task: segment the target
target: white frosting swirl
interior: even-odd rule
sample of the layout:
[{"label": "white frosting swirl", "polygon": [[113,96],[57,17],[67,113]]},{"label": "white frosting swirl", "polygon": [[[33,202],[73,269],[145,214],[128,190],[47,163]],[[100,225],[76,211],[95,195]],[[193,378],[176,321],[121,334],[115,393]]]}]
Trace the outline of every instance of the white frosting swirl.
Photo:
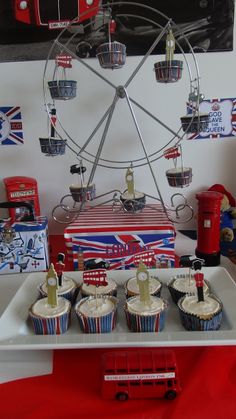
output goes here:
[{"label": "white frosting swirl", "polygon": [[187,313],[188,313],[201,316],[209,316],[214,314],[218,312],[220,308],[220,303],[214,298],[210,296],[205,296],[203,301],[198,302],[197,296],[185,296],[183,300],[182,300],[180,304],[182,309]]},{"label": "white frosting swirl", "polygon": [[[133,277],[128,280],[126,285],[127,291],[129,291],[134,294],[139,294],[139,289],[138,282],[136,277]],[[156,292],[160,289],[161,285],[160,281],[156,278],[152,276],[150,276],[149,279],[149,290],[150,294],[152,294]]]},{"label": "white frosting swirl", "polygon": [[125,192],[121,195],[121,199],[126,200],[132,200],[144,198],[144,193],[138,191],[134,191],[134,194],[132,194],[127,191]]},{"label": "white frosting swirl", "polygon": [[48,304],[47,297],[36,301],[30,309],[33,315],[42,317],[47,318],[53,318],[62,315],[67,312],[70,311],[71,306],[70,302],[62,297],[58,297],[58,304],[56,307],[52,307]]},{"label": "white frosting swirl", "polygon": [[[65,276],[63,276],[63,278],[62,285],[58,287],[58,295],[61,295],[66,293],[69,292],[74,289],[77,285],[73,279]],[[41,284],[39,288],[43,291],[43,293],[47,294],[47,286],[45,281],[43,284]]]},{"label": "white frosting swirl", "polygon": [[[173,278],[174,280],[171,285],[172,287],[178,291],[185,293],[192,294],[197,294],[197,291],[196,282],[193,276],[190,277],[190,276],[186,274],[187,275],[181,276],[177,276]],[[203,289],[203,290],[205,294],[208,290],[209,292],[209,288],[205,282],[204,280]]]},{"label": "white frosting swirl", "polygon": [[150,296],[150,304],[145,303],[141,301],[140,300],[140,296],[136,296],[138,297],[131,297],[126,303],[127,310],[131,313],[137,314],[140,315],[150,315],[157,314],[162,311],[163,311],[165,307],[165,303],[163,299],[154,296]]},{"label": "white frosting swirl", "polygon": [[87,317],[100,317],[106,315],[110,313],[114,310],[116,306],[116,302],[114,298],[104,297],[96,299],[92,297],[90,298],[91,297],[84,299],[83,299],[79,302],[75,308],[76,312]]}]

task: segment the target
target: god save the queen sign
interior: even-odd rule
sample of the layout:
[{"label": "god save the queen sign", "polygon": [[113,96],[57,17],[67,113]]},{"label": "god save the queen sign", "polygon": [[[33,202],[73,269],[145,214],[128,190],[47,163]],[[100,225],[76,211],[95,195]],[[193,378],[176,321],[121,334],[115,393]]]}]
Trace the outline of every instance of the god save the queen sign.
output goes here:
[{"label": "god save the queen sign", "polygon": [[[205,100],[200,103],[199,109],[200,113],[207,113],[209,116],[209,123],[207,129],[201,132],[193,134],[189,134],[188,139],[205,139],[210,138],[214,139],[221,138],[236,137],[236,98],[230,98],[226,99],[217,99]],[[189,102],[187,108],[187,113],[190,114],[194,111]]]}]

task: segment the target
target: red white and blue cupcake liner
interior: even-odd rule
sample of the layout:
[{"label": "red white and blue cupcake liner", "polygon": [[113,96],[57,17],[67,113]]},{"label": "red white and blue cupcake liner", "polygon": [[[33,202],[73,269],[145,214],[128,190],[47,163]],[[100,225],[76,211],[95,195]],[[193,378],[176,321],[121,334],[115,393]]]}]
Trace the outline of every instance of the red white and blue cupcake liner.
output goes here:
[{"label": "red white and blue cupcake liner", "polygon": [[[180,299],[181,298],[187,295],[194,295],[194,293],[181,291],[176,289],[173,285],[175,281],[176,278],[173,278],[168,284],[167,286],[171,296],[174,303],[177,304]],[[204,281],[208,287],[208,290],[210,290],[210,286],[208,282],[204,279]],[[209,294],[209,292],[206,293]]]},{"label": "red white and blue cupcake liner", "polygon": [[[129,279],[125,284],[125,291],[126,297],[127,299],[132,297],[135,296],[139,295],[138,291],[137,293],[136,293],[128,289],[128,285]],[[160,285],[160,286],[156,291],[150,294],[151,295],[156,297],[160,297],[161,296],[162,284],[161,282]],[[159,279],[157,280],[160,282]]]},{"label": "red white and blue cupcake liner", "polygon": [[149,315],[139,314],[133,313],[128,310],[128,306],[127,303],[136,297],[132,297],[127,300],[127,302],[124,307],[126,318],[128,328],[133,332],[159,332],[163,330],[165,323],[165,321],[167,304],[164,300],[164,309],[160,312],[156,314]]},{"label": "red white and blue cupcake liner", "polygon": [[[81,304],[85,303],[86,300],[95,300],[95,297],[90,297],[84,298],[77,303],[75,307],[75,311],[78,319],[80,328],[81,328],[82,332],[87,333],[96,333],[100,334],[105,333],[109,333],[115,328],[117,321],[117,305],[118,301],[116,297],[110,296],[105,296],[105,299],[111,299],[114,305],[114,309],[109,313],[105,315],[99,316],[101,317],[95,316],[87,316],[83,314],[79,311]],[[96,298],[104,298],[103,296]]]},{"label": "red white and blue cupcake liner", "polygon": [[32,306],[29,311],[29,315],[31,319],[33,325],[34,331],[36,335],[59,335],[65,333],[68,329],[70,322],[70,306],[68,311],[62,314],[55,317],[49,318],[44,317],[35,315],[32,311]]},{"label": "red white and blue cupcake liner", "polygon": [[[58,296],[66,299],[71,302],[72,305],[75,304],[79,291],[80,287],[81,286],[77,285],[75,287],[68,291],[61,293],[60,292],[60,288],[58,291]],[[44,291],[42,287],[43,287],[43,284],[40,284],[38,288],[40,294],[40,298],[44,298],[47,297],[47,292]]]},{"label": "red white and blue cupcake liner", "polygon": [[185,329],[189,331],[214,331],[219,329],[221,325],[223,315],[222,310],[223,312],[223,306],[221,301],[214,295],[208,295],[218,301],[219,305],[219,310],[215,313],[207,316],[202,316],[191,313],[187,313],[182,307],[182,302],[185,297],[183,297],[178,301],[178,305],[181,322]]}]

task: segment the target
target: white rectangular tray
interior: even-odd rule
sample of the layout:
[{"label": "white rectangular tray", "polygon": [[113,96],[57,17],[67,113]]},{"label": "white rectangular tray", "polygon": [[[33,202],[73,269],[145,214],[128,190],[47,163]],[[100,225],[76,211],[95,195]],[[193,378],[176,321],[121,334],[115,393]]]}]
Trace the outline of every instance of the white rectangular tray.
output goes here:
[{"label": "white rectangular tray", "polygon": [[[114,332],[106,334],[85,334],[80,331],[77,319],[73,313],[70,328],[64,335],[44,336],[35,335],[28,319],[28,310],[30,306],[38,297],[37,285],[45,280],[45,274],[40,272],[29,274],[8,306],[0,319],[0,350],[12,349],[11,350],[79,348],[134,347],[202,346],[225,345],[236,345],[236,285],[227,271],[221,267],[203,268],[206,279],[210,282],[212,292],[220,298],[224,305],[222,325],[220,331],[204,332],[194,332],[186,331],[180,323],[178,310],[172,301],[167,286],[163,286],[162,296],[169,302],[164,330],[158,333],[138,333],[130,332],[126,324],[123,308],[125,297],[123,285],[125,281],[133,275],[135,271],[108,271],[108,276],[112,277],[119,285],[118,296],[120,301],[118,309],[118,322]],[[159,269],[151,271],[152,275],[156,275],[166,285],[172,276],[187,273],[189,269]],[[81,272],[69,272],[65,273],[81,284]]]}]

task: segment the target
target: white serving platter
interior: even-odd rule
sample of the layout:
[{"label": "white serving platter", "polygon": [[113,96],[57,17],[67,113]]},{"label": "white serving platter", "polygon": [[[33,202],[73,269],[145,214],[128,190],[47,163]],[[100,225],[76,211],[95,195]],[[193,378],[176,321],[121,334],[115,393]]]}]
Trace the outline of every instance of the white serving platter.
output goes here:
[{"label": "white serving platter", "polygon": [[[114,332],[106,334],[85,334],[81,332],[75,314],[73,314],[70,328],[64,335],[44,336],[35,335],[28,318],[28,309],[38,296],[37,286],[45,279],[45,273],[39,272],[29,274],[5,310],[0,319],[0,350],[64,349],[77,348],[135,347],[202,346],[231,345],[236,345],[236,284],[225,268],[219,267],[211,267],[203,269],[205,277],[210,283],[212,292],[220,298],[224,306],[222,326],[219,331],[203,332],[191,332],[184,329],[180,322],[178,310],[172,301],[166,285],[172,277],[178,274],[186,274],[189,269],[161,269],[149,271],[151,274],[157,276],[163,283],[162,297],[168,301],[165,326],[162,332],[156,333],[138,333],[130,332],[127,326],[123,309],[125,298],[123,283],[129,278],[134,275],[134,271],[108,271],[108,276],[112,277],[119,285],[118,294],[119,301],[118,314],[118,322]],[[65,274],[75,279],[79,284],[82,280],[81,272],[69,272]]]}]

